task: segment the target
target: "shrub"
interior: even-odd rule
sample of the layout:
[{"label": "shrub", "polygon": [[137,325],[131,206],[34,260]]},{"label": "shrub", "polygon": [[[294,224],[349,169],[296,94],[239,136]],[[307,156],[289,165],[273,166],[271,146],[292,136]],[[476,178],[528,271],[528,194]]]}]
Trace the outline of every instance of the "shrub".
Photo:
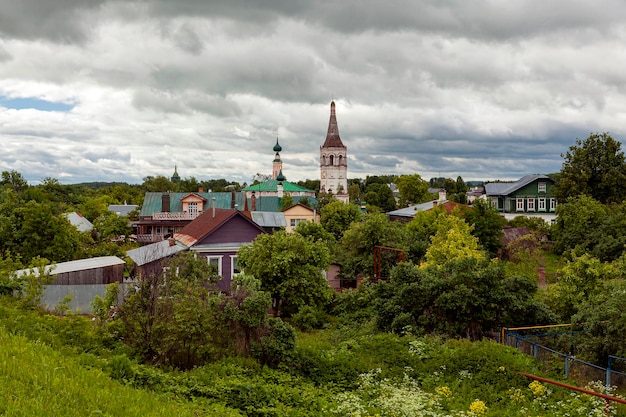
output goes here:
[{"label": "shrub", "polygon": [[295,331],[293,327],[278,318],[270,318],[268,321],[268,334],[257,342],[253,343],[252,352],[254,357],[258,359],[263,364],[270,366],[276,366],[286,358],[293,350],[295,346]]}]

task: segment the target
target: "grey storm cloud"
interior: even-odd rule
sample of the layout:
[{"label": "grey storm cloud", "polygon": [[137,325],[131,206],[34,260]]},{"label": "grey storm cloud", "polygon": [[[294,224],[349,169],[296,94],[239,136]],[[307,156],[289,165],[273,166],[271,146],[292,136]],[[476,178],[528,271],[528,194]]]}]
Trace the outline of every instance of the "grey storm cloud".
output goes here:
[{"label": "grey storm cloud", "polygon": [[[619,141],[626,136],[625,22],[626,4],[613,0],[596,3],[578,0],[508,2],[437,0],[383,2],[379,0],[312,1],[296,0],[241,1],[167,0],[0,0],[0,98],[32,98],[75,105],[64,113],[0,108],[1,169],[15,168],[38,177],[59,175],[62,182],[106,179],[136,182],[149,175],[171,175],[176,164],[184,177],[247,179],[270,170],[276,136],[283,147],[284,174],[291,180],[319,177],[319,147],[325,139],[330,101],[335,98],[340,135],[348,148],[350,178],[387,174],[419,173],[422,177],[462,175],[466,179],[515,179],[530,173],[558,172],[568,147],[593,132],[609,131]],[[46,145],[33,152],[33,143]]]}]

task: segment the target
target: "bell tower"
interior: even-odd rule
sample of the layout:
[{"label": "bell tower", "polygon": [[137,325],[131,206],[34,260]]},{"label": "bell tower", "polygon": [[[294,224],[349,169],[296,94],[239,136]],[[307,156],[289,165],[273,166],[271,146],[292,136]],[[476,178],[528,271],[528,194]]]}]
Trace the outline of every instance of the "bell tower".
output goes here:
[{"label": "bell tower", "polygon": [[330,105],[330,117],[326,139],[324,143],[320,148],[320,193],[330,193],[339,200],[347,203],[349,200],[347,187],[347,148],[342,142],[339,134],[335,110],[335,103],[333,100]]}]

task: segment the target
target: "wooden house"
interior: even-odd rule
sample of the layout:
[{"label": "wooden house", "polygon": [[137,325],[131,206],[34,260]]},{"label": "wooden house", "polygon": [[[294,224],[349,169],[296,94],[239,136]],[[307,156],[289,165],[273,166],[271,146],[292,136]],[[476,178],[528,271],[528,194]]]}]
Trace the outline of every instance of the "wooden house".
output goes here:
[{"label": "wooden house", "polygon": [[264,229],[252,220],[249,212],[242,212],[236,209],[222,209],[214,208],[206,211],[191,222],[179,232],[174,234],[174,239],[180,244],[197,253],[199,257],[206,258],[209,263],[217,266],[219,275],[223,278],[218,282],[218,287],[225,292],[229,292],[232,277],[242,272],[237,262],[237,252],[242,245],[249,244],[261,233],[265,233]]},{"label": "wooden house", "polygon": [[485,198],[493,204],[506,218],[511,219],[517,216],[536,217],[540,217],[549,222],[555,219],[557,202],[553,195],[552,191],[555,183],[553,179],[545,175],[534,174],[525,176],[517,181],[513,182],[497,182],[485,183]]}]

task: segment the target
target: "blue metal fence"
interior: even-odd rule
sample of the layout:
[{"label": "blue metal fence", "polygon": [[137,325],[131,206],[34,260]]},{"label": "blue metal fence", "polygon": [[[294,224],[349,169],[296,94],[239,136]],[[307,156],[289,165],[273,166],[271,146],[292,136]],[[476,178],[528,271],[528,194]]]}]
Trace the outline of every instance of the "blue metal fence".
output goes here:
[{"label": "blue metal fence", "polygon": [[616,370],[614,365],[617,360],[626,363],[626,358],[622,358],[615,356],[609,356],[607,367],[603,367],[580,359],[572,354],[563,353],[538,343],[518,334],[517,332],[505,332],[505,337],[504,344],[514,347],[527,354],[531,355],[541,362],[553,364],[560,359],[564,365],[562,367],[565,377],[587,383],[597,381],[604,381],[608,393],[609,387],[614,386],[619,388],[626,389],[626,373]]}]

